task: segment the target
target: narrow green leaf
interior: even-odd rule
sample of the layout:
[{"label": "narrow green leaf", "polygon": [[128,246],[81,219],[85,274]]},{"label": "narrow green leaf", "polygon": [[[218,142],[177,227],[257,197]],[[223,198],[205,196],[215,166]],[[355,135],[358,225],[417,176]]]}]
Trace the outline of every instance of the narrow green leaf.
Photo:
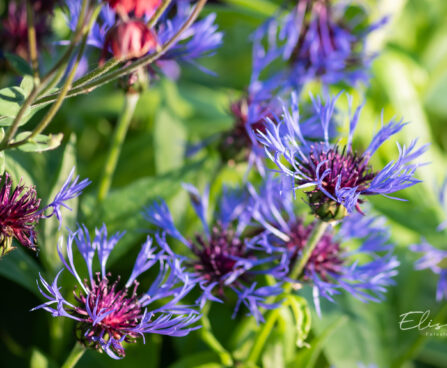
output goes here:
[{"label": "narrow green leaf", "polygon": [[36,282],[39,272],[43,272],[35,260],[28,255],[20,246],[19,246],[7,255],[0,259],[0,275],[22,286],[41,298],[41,296],[36,286]]},{"label": "narrow green leaf", "polygon": [[154,132],[154,144],[155,160],[157,173],[162,174],[181,167],[183,166],[184,157],[187,135],[183,124],[171,113],[166,109],[161,109],[156,117]]},{"label": "narrow green leaf", "polygon": [[18,74],[23,75],[32,75],[32,69],[28,62],[24,59],[17,55],[8,52],[4,52],[3,54],[8,61],[11,66]]},{"label": "narrow green leaf", "polygon": [[[42,250],[41,257],[47,269],[56,270],[58,269],[61,263],[57,250],[57,243],[60,236],[66,236],[67,231],[66,228],[73,229],[76,224],[78,204],[78,198],[75,198],[66,203],[73,211],[63,210],[64,225],[60,227],[56,217],[49,218],[42,221],[43,231],[43,240],[41,246]],[[72,168],[76,166],[76,138],[74,133],[65,147],[59,169],[57,170],[56,179],[50,193],[48,201],[52,200],[60,190],[67,178]]]}]

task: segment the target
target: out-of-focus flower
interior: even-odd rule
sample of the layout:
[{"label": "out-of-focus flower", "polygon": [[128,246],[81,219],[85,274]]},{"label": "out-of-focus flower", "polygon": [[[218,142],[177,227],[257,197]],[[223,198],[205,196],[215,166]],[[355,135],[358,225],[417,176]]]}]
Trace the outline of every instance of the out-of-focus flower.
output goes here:
[{"label": "out-of-focus flower", "polygon": [[[27,187],[21,183],[14,188],[9,174],[5,172],[3,179],[0,183],[0,255],[4,255],[13,249],[12,241],[15,239],[22,245],[33,250],[37,250],[35,228],[42,217],[48,218],[55,215],[61,225],[62,220],[61,207],[69,208],[65,202],[80,195],[85,187],[90,184],[89,180],[85,179],[78,184],[79,176],[72,181],[74,173],[74,168],[60,191],[49,205],[41,209],[40,206],[41,201],[37,196],[35,187]],[[44,214],[50,210],[52,212]]]},{"label": "out-of-focus flower", "polygon": [[162,0],[105,0],[111,7],[113,9],[119,13],[125,13],[127,14],[133,12],[136,17],[142,17],[146,15],[151,15],[161,4]]},{"label": "out-of-focus flower", "polygon": [[[59,255],[65,266],[50,285],[40,274],[40,280],[42,287],[38,289],[48,301],[32,310],[43,309],[49,312],[55,317],[65,317],[77,321],[77,339],[86,346],[100,351],[105,351],[111,358],[118,359],[125,356],[123,343],[131,343],[148,333],[176,336],[184,336],[198,326],[190,326],[199,320],[200,315],[190,307],[178,304],[194,286],[183,271],[180,261],[155,248],[149,236],[143,245],[127,282],[122,286],[120,276],[114,277],[106,271],[106,262],[111,252],[123,234],[116,234],[108,239],[106,226],[95,230],[95,236],[92,240],[85,226],[68,236],[67,242],[61,242],[64,251],[59,247]],[[76,285],[73,289],[75,301],[71,302],[62,295],[58,279],[64,268],[74,276],[80,289]],[[136,280],[138,276],[156,265],[159,265],[159,273],[147,291],[140,294],[137,290],[139,284]],[[73,253],[73,241],[86,264],[89,278],[83,279],[78,272]],[[93,272],[93,262],[96,254],[100,267],[100,272]],[[62,255],[66,251],[67,259]],[[163,300],[163,305],[157,304]]]},{"label": "out-of-focus flower", "polygon": [[[271,286],[259,286],[255,279],[255,275],[268,273],[273,275],[281,271],[282,265],[274,263],[278,257],[271,254],[261,245],[257,245],[259,235],[248,228],[252,214],[247,209],[247,198],[242,192],[225,190],[220,202],[220,210],[212,222],[207,221],[206,216],[208,205],[208,194],[201,196],[196,188],[189,185],[184,185],[189,193],[192,205],[203,225],[203,233],[199,234],[193,239],[189,239],[183,236],[176,228],[168,208],[164,202],[154,202],[145,212],[146,219],[172,237],[180,241],[191,250],[192,256],[186,259],[186,264],[190,266],[192,274],[191,278],[198,283],[203,292],[198,301],[203,308],[207,300],[221,302],[226,297],[226,293],[232,291],[237,295],[238,300],[234,310],[234,315],[238,312],[240,305],[244,304],[257,321],[263,321],[259,308],[273,308],[277,305],[267,303],[267,297],[280,294],[282,290],[279,285]],[[163,235],[158,237],[160,244],[164,244],[164,248],[171,252]]]},{"label": "out-of-focus flower", "polygon": [[[28,28],[27,23],[26,6],[25,2],[11,1],[8,6],[8,10],[7,17],[1,21],[0,30],[0,36],[2,40],[2,51],[12,52],[20,56],[25,59],[29,59]],[[41,47],[45,37],[50,34],[50,23],[52,10],[57,2],[53,0],[39,1],[32,1],[36,40],[38,48]]]},{"label": "out-of-focus flower", "polygon": [[437,287],[436,296],[436,300],[439,302],[443,300],[443,299],[447,300],[447,251],[438,249],[434,247],[428,243],[425,240],[421,243],[410,246],[410,249],[415,252],[423,253],[423,256],[416,262],[415,267],[417,270],[428,269],[435,273],[439,275],[439,279]]},{"label": "out-of-focus flower", "polygon": [[303,136],[299,122],[298,103],[295,95],[291,102],[291,112],[288,106],[283,106],[284,113],[281,121],[273,121],[268,119],[266,132],[259,132],[259,141],[265,145],[267,155],[277,166],[282,174],[290,184],[291,189],[302,188],[313,188],[306,192],[310,206],[314,214],[324,220],[330,220],[342,217],[356,209],[361,212],[359,205],[364,201],[364,196],[381,194],[385,196],[413,185],[419,182],[414,176],[415,170],[419,165],[411,162],[426,152],[427,144],[416,149],[416,140],[412,141],[408,147],[398,145],[399,155],[398,159],[390,162],[380,171],[374,171],[369,162],[371,157],[383,143],[393,135],[399,132],[406,124],[392,120],[376,133],[367,149],[363,153],[353,150],[352,146],[353,136],[359,117],[361,106],[357,108],[350,118],[350,129],[346,145],[342,146],[337,143],[331,143],[329,137],[329,129],[334,120],[335,103],[338,97],[330,98],[326,104],[322,103],[320,99],[313,99],[315,111],[324,132],[324,140],[318,141],[310,141]]},{"label": "out-of-focus flower", "polygon": [[155,34],[148,28],[145,22],[138,20],[118,22],[117,24],[108,30],[104,45],[104,55],[110,49],[114,56],[117,60],[127,60],[141,57],[154,50],[157,45]]},{"label": "out-of-focus flower", "polygon": [[262,70],[271,64],[273,60],[281,59],[288,63],[288,68],[275,73],[271,73],[267,81],[257,80],[260,86],[269,87],[273,84],[280,87],[291,86],[296,90],[301,90],[304,84],[312,80],[318,79],[327,85],[343,81],[353,85],[358,81],[368,81],[368,69],[375,55],[368,53],[365,46],[367,36],[386,22],[386,17],[373,24],[368,23],[366,10],[360,7],[356,7],[356,16],[352,17],[347,13],[352,13],[352,5],[347,2],[341,2],[337,4],[327,0],[299,0],[294,9],[285,15],[273,17],[257,30],[254,35],[254,56],[257,60],[258,69]]},{"label": "out-of-focus flower", "polygon": [[[387,286],[394,284],[393,278],[397,273],[397,267],[399,263],[392,253],[394,246],[388,243],[389,233],[382,220],[378,218],[365,216],[355,213],[344,219],[338,232],[333,228],[325,232],[317,244],[305,266],[303,272],[298,281],[309,283],[313,286],[315,303],[318,313],[320,313],[319,297],[322,296],[333,302],[333,295],[338,294],[343,290],[363,301],[382,301]],[[273,253],[281,251],[285,254],[288,270],[285,274],[285,279],[294,282],[298,280],[289,280],[288,273],[299,260],[315,224],[305,224],[303,219],[295,215],[295,211],[292,196],[289,192],[281,194],[281,183],[267,176],[259,193],[251,186],[250,191],[253,198],[253,218],[269,233],[264,233],[263,246]],[[361,241],[361,246],[351,252],[342,244],[351,240]],[[365,255],[370,259],[365,261]],[[358,262],[359,256],[362,261]]]}]

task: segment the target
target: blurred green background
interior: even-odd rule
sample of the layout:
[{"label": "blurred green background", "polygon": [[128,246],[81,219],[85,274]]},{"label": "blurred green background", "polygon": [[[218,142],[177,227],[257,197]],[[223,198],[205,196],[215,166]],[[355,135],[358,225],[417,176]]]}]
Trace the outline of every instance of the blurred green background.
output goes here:
[{"label": "blurred green background", "polygon": [[[417,137],[420,143],[432,143],[425,159],[430,163],[418,172],[424,182],[402,193],[408,202],[374,199],[373,207],[387,217],[401,264],[396,287],[390,288],[385,302],[378,304],[363,304],[346,295],[336,298],[337,304],[323,303],[323,318],[314,317],[306,358],[294,349],[293,331],[288,328],[289,315],[285,312],[263,358],[265,368],[330,367],[351,368],[361,362],[382,367],[447,367],[447,337],[427,337],[416,331],[400,331],[398,327],[399,315],[410,311],[429,310],[437,320],[447,322],[446,303],[435,303],[437,276],[428,271],[414,271],[413,265],[417,257],[406,248],[424,237],[434,245],[447,250],[445,234],[436,231],[436,227],[447,215],[439,205],[436,188],[446,175],[447,125],[447,0],[381,0],[364,2],[375,20],[386,14],[392,16],[389,24],[374,34],[368,45],[371,51],[381,51],[371,70],[371,87],[351,91],[357,98],[366,95],[366,106],[362,114],[357,139],[365,145],[379,122],[382,109],[386,120],[396,116],[411,122],[399,139],[407,143]],[[186,66],[178,82],[162,79],[153,83],[140,100],[115,174],[112,191],[100,207],[95,204],[96,188],[93,184],[81,199],[78,210],[67,216],[70,223],[84,222],[91,228],[106,222],[110,233],[124,230],[128,233],[112,254],[109,266],[114,272],[125,274],[133,263],[147,226],[141,215],[142,204],[159,197],[166,198],[182,229],[197,227],[180,184],[190,182],[202,188],[213,178],[212,195],[218,194],[222,182],[238,183],[245,173],[245,166],[227,167],[214,179],[214,174],[218,161],[218,152],[208,149],[191,158],[185,158],[186,141],[195,142],[232,127],[229,105],[245,90],[250,77],[251,51],[249,36],[282,2],[271,0],[228,0],[209,2],[205,13],[216,12],[218,25],[225,34],[223,47],[212,58],[203,60],[203,65],[218,73],[217,77],[206,75]],[[0,261],[1,288],[0,367],[58,367],[74,343],[73,326],[42,311],[28,312],[41,302],[35,283],[38,272],[51,275],[61,267],[55,250],[59,234],[53,221],[41,225],[40,245],[43,249],[38,257],[20,249]],[[17,151],[7,153],[7,167],[16,176],[36,185],[41,198],[47,198],[75,163],[81,177],[89,177],[95,184],[100,176],[112,132],[124,98],[121,90],[114,83],[87,95],[67,100],[48,132],[64,132],[64,145],[54,151],[32,155]],[[126,367],[219,368],[217,357],[201,342],[197,332],[181,339],[149,336],[144,346],[141,342],[128,347],[124,361],[113,361],[105,355],[90,351],[81,359],[77,367]],[[245,344],[251,338],[245,334],[254,322],[252,318],[231,320],[230,309],[217,305],[212,307],[211,316],[216,334],[225,346],[243,356]],[[397,147],[391,143],[381,150],[376,161],[383,163],[397,156]],[[56,14],[55,26],[63,36],[61,14]],[[2,76],[3,87],[12,81],[10,77]],[[62,281],[69,284],[70,280],[66,274]]]}]

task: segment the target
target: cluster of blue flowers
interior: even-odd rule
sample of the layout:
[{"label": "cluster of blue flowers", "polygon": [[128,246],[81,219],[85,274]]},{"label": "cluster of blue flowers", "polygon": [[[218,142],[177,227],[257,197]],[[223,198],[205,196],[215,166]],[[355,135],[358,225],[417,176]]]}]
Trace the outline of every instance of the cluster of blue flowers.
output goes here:
[{"label": "cluster of blue flowers", "polygon": [[[316,310],[321,315],[320,297],[335,302],[336,295],[345,292],[365,302],[382,300],[388,286],[393,285],[399,263],[394,254],[389,232],[383,219],[370,214],[371,209],[363,204],[369,195],[386,196],[416,184],[415,171],[420,164],[415,162],[428,148],[413,141],[407,146],[397,144],[397,158],[382,167],[373,167],[372,157],[383,143],[402,130],[407,124],[393,120],[381,126],[365,150],[355,149],[354,131],[361,126],[361,105],[352,111],[350,99],[349,135],[344,139],[338,134],[340,115],[336,105],[340,94],[332,98],[327,91],[344,83],[350,86],[368,82],[368,68],[374,56],[366,51],[365,42],[367,35],[385,23],[384,19],[365,26],[366,11],[359,12],[362,19],[349,19],[345,14],[346,8],[333,5],[330,0],[298,0],[293,9],[283,9],[253,33],[253,68],[246,95],[231,106],[235,121],[234,129],[222,134],[219,143],[223,161],[243,161],[248,163],[252,181],[245,180],[240,188],[224,188],[215,209],[209,205],[209,190],[202,193],[191,184],[183,185],[203,229],[195,234],[181,232],[175,224],[180,220],[172,215],[163,199],[148,204],[142,211],[152,233],[143,244],[126,282],[106,270],[107,259],[124,234],[108,236],[106,226],[96,229],[93,238],[84,225],[70,232],[66,240],[61,239],[58,249],[63,268],[51,282],[40,276],[39,290],[47,301],[35,308],[76,321],[77,338],[86,346],[106,353],[117,360],[125,355],[123,344],[133,342],[149,333],[180,336],[200,327],[201,310],[209,303],[228,303],[234,311],[233,317],[243,308],[261,324],[264,310],[279,308],[286,284],[296,289],[308,284],[312,288]],[[176,77],[179,73],[179,61],[198,65],[196,59],[212,54],[222,42],[222,33],[217,31],[214,14],[209,14],[182,33],[178,40],[151,65],[149,72]],[[140,57],[155,53],[157,48],[148,46],[151,40],[162,46],[180,32],[192,10],[188,0],[171,2],[154,26]],[[107,55],[115,53],[114,45],[107,41],[117,22],[117,12],[105,5],[87,40],[87,45],[100,49]],[[87,179],[78,183],[72,173],[54,201],[41,212],[36,204],[31,210],[38,217],[55,215],[61,223],[61,207],[66,207],[66,201],[79,195],[88,184]],[[447,254],[419,244],[414,250],[427,252],[417,267],[430,269],[441,274],[437,298],[447,297],[447,272],[435,261]],[[74,31],[81,11],[79,1],[67,0],[69,26]],[[63,291],[58,281],[63,269],[74,277],[73,296]],[[310,103],[301,95],[310,82],[320,84],[324,97],[312,97]],[[155,268],[153,281],[147,290],[138,290],[138,276]],[[323,223],[328,225],[315,241],[308,257],[304,258],[314,231]],[[81,274],[74,245],[86,264],[87,276]],[[33,245],[33,234],[24,220],[25,238]],[[300,274],[294,272],[301,259],[306,259]],[[9,201],[9,190],[4,189],[0,200]],[[1,240],[12,234],[0,232]],[[179,241],[185,248],[177,254]],[[193,302],[184,302],[196,292]],[[305,207],[296,197],[305,198]],[[145,15],[142,20],[147,23],[151,18]],[[136,50],[127,50],[134,58]]]}]

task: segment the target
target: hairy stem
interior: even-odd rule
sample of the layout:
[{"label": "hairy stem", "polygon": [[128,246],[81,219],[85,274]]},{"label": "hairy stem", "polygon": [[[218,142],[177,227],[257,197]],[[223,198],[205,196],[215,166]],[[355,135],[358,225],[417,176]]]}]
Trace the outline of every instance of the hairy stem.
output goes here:
[{"label": "hairy stem", "polygon": [[110,189],[113,177],[126,135],[133,115],[140,95],[137,93],[127,93],[125,99],[124,106],[114,133],[102,176],[100,181],[98,195],[98,201],[100,202],[104,200]]}]

